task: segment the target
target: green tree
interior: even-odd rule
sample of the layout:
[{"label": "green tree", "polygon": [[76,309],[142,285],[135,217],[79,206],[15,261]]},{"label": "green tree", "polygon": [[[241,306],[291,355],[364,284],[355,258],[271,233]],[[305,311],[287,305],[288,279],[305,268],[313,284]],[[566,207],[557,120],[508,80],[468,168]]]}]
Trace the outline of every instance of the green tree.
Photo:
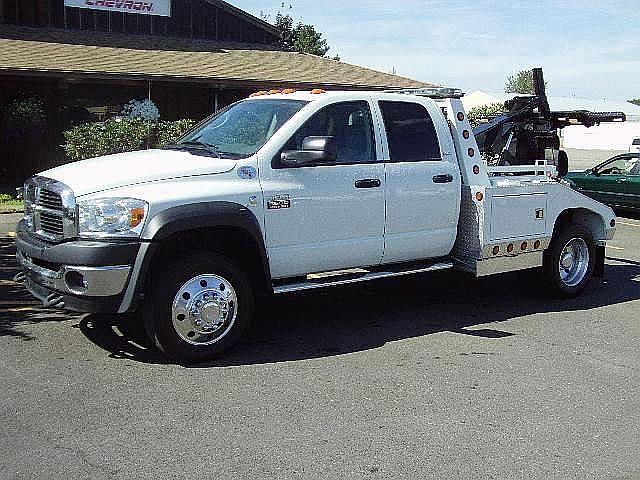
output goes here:
[{"label": "green tree", "polygon": [[[532,70],[522,70],[513,75],[507,77],[505,84],[505,93],[530,94],[535,94],[533,75]],[[545,86],[547,85],[545,81]]]},{"label": "green tree", "polygon": [[[287,51],[295,51],[319,56],[326,57],[330,49],[321,32],[317,31],[313,25],[299,22],[295,26],[293,18],[289,15],[284,15],[280,12],[276,15],[275,22],[275,26],[281,33],[281,39],[278,46]],[[333,60],[340,60],[340,56],[334,55]]]},{"label": "green tree", "polygon": [[475,127],[484,122],[485,122],[498,115],[505,112],[505,107],[503,103],[493,103],[470,109],[467,113],[467,117],[472,127],[476,128]]},{"label": "green tree", "polygon": [[635,105],[640,106],[640,98],[636,99],[629,100],[629,103],[631,103]]}]

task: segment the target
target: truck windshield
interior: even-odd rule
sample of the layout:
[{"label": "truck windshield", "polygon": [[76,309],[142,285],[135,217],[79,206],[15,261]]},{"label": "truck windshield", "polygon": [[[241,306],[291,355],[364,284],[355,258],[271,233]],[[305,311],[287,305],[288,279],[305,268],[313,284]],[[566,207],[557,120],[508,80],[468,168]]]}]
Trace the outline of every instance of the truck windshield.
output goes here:
[{"label": "truck windshield", "polygon": [[171,149],[180,149],[202,151],[220,158],[245,158],[254,154],[296,113],[309,102],[296,100],[272,99],[239,101],[205,120],[193,130],[181,137],[176,143],[165,147]]}]

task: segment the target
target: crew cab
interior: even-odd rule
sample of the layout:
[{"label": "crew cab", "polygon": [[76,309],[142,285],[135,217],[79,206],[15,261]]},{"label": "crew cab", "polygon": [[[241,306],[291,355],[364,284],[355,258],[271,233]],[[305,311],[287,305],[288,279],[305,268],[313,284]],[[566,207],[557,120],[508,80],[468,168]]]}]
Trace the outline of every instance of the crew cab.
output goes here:
[{"label": "crew cab", "polygon": [[541,161],[533,165],[490,167],[483,161],[456,89],[429,89],[397,92],[297,92],[290,90],[260,93],[232,105],[210,117],[167,148],[119,154],[68,164],[41,173],[25,183],[25,215],[16,232],[17,256],[23,270],[16,278],[47,305],[83,312],[123,313],[140,309],[148,336],[164,353],[180,361],[198,362],[218,355],[238,340],[253,317],[256,294],[276,294],[452,268],[480,276],[526,269],[541,269],[554,293],[571,296],[579,294],[593,275],[603,274],[605,242],[615,235],[615,215],[608,207],[569,188],[554,177],[554,167]]}]

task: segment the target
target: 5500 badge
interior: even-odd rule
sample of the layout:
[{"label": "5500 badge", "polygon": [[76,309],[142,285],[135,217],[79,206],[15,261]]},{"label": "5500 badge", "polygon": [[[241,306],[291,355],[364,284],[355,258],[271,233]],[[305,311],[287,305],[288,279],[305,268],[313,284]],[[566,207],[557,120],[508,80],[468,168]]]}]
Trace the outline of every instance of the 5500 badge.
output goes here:
[{"label": "5500 badge", "polygon": [[281,209],[290,208],[291,204],[290,195],[286,194],[282,194],[280,195],[276,195],[267,200],[267,209]]}]

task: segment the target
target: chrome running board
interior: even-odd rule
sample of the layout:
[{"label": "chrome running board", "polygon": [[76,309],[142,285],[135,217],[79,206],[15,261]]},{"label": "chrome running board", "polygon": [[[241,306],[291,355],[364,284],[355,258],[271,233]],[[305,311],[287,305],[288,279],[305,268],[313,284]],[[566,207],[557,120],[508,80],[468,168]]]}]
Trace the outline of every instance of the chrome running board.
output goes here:
[{"label": "chrome running board", "polygon": [[274,283],[273,288],[274,293],[279,294],[349,284],[393,277],[450,269],[455,265],[449,261],[437,261],[439,262],[419,263],[388,265],[374,268],[366,269],[361,268],[318,273],[309,275],[304,279],[299,278],[295,281],[287,283],[283,282]]}]

